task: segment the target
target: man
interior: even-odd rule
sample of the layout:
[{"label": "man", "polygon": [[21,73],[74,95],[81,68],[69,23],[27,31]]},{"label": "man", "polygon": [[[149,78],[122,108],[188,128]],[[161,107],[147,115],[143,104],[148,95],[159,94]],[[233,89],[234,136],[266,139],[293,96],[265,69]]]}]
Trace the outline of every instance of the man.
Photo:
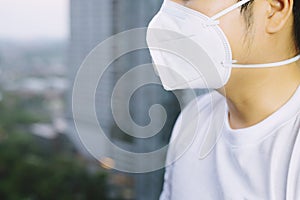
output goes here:
[{"label": "man", "polygon": [[[282,199],[295,200],[300,199],[300,67],[299,61],[300,39],[300,0],[245,0],[238,2],[234,0],[165,0],[162,8],[150,24],[149,29],[158,29],[166,31],[161,34],[153,34],[149,31],[147,40],[156,69],[164,87],[169,90],[192,88],[204,88],[215,89],[211,93],[198,98],[184,109],[177,121],[171,137],[171,141],[184,137],[189,129],[181,128],[190,126],[188,121],[192,119],[191,113],[198,114],[197,128],[193,129],[196,136],[191,144],[176,160],[172,158],[174,148],[171,143],[168,155],[169,162],[165,173],[163,190],[160,199],[165,200],[170,199],[174,200],[247,199]],[[219,135],[213,148],[209,150],[209,154],[199,159],[199,148],[208,138],[210,133]],[[213,120],[218,114],[223,121],[221,129],[211,129],[220,120]],[[183,54],[190,62],[179,61],[178,54]],[[214,99],[214,108],[210,109],[211,95]],[[193,48],[192,52],[185,53],[188,48]],[[168,31],[176,32],[175,36],[170,33],[166,36]],[[170,51],[178,53],[177,56],[171,55]],[[155,45],[160,48],[151,49]],[[191,119],[185,120],[186,115]],[[193,57],[189,54],[198,55]],[[219,106],[224,103],[225,107]],[[162,48],[169,51],[165,52]]]}]

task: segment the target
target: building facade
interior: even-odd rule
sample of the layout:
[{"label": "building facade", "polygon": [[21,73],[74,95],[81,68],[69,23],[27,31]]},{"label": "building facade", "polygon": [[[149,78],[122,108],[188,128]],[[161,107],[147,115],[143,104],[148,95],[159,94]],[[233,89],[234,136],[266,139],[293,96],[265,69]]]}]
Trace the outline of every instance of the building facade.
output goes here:
[{"label": "building facade", "polygon": [[[133,121],[140,126],[146,126],[149,122],[149,110],[152,105],[159,104],[165,108],[168,117],[163,129],[154,137],[143,139],[135,138],[126,134],[116,123],[112,115],[111,104],[112,92],[118,80],[133,67],[152,62],[148,50],[142,50],[129,53],[117,59],[109,68],[99,82],[95,97],[95,101],[97,117],[107,136],[113,143],[121,148],[134,152],[146,152],[153,151],[162,147],[168,143],[173,124],[180,110],[178,101],[173,93],[167,93],[161,86],[155,85],[146,85],[138,89],[133,95],[128,108]],[[118,33],[135,28],[146,27],[151,19],[161,6],[162,0],[88,0],[84,1],[80,0],[70,0],[70,33],[68,62],[69,72],[69,80],[73,82],[81,64],[90,51],[107,38]],[[164,168],[156,171],[142,174],[130,174],[111,170],[112,184],[116,186],[110,195],[113,198],[147,200],[153,200],[158,199],[162,185]],[[139,76],[122,86],[125,90],[121,90],[116,94],[117,100],[117,112],[120,117],[124,116],[125,121],[127,116],[122,106],[122,102],[126,101],[127,96],[125,88],[132,87],[135,81],[151,76],[154,80],[158,78],[154,72],[151,74],[139,74]],[[75,129],[72,114],[72,91],[70,91],[67,98],[68,110],[68,116],[70,127],[69,133],[71,138],[75,142],[82,153],[88,157],[90,156],[88,152],[82,144]],[[112,55],[122,45],[131,45],[132,41],[122,44],[116,44],[110,49],[106,49],[107,56]],[[83,113],[82,122],[89,126],[89,117]],[[128,161],[129,166],[139,164]],[[115,160],[123,158],[114,157]],[[81,98],[86,98],[83,93]]]}]

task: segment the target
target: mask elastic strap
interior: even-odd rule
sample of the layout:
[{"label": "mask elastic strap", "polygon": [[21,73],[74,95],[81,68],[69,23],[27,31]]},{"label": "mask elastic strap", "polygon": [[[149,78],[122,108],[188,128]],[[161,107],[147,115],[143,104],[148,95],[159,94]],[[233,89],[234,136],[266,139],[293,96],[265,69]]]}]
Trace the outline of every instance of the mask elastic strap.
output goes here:
[{"label": "mask elastic strap", "polygon": [[239,2],[220,12],[212,17],[211,18],[212,20],[216,20],[230,12],[239,7],[249,2],[251,0],[243,0]]},{"label": "mask elastic strap", "polygon": [[299,60],[300,59],[300,55],[298,55],[290,59],[278,62],[262,64],[231,64],[233,63],[228,64],[224,64],[225,67],[240,68],[263,68],[274,67],[278,67],[293,63]]}]

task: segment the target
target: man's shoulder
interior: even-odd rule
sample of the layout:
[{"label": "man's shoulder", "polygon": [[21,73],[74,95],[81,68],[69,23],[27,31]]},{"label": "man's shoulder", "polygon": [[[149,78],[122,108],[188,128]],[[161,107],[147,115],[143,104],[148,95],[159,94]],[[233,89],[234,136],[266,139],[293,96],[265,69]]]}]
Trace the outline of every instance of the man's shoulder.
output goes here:
[{"label": "man's shoulder", "polygon": [[179,115],[176,121],[171,138],[171,139],[176,137],[180,131],[178,130],[182,129],[180,130],[187,129],[184,127],[188,126],[189,128],[191,128],[192,121],[196,121],[201,123],[204,125],[206,120],[210,118],[213,113],[218,112],[218,107],[221,102],[224,102],[224,97],[215,91],[211,91],[213,92],[206,93],[202,95],[197,97],[189,102]]},{"label": "man's shoulder", "polygon": [[[218,124],[215,119],[215,116],[223,113],[222,106],[218,106],[225,102],[223,96],[216,92],[211,92],[196,98],[189,103],[183,110],[178,117],[172,132],[169,145],[167,164],[171,163],[178,158],[187,150],[190,152],[199,149],[199,156],[202,155],[200,147],[202,148],[202,145],[205,145],[205,151],[210,150],[210,143],[212,138],[207,139],[209,142],[208,147],[206,143],[205,144],[207,134]],[[195,148],[189,148],[193,146]]]}]

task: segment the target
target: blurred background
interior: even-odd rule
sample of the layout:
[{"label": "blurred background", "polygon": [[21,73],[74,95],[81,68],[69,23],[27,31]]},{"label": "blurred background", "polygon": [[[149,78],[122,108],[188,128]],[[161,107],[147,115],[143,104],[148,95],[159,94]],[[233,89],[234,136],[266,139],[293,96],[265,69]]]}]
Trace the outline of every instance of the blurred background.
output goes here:
[{"label": "blurred background", "polygon": [[[72,88],[77,71],[88,53],[102,41],[115,34],[138,27],[146,27],[151,19],[161,6],[162,0],[11,0],[0,0],[0,160],[0,200],[70,199],[113,200],[121,199],[154,200],[158,198],[162,188],[164,169],[142,174],[125,173],[112,169],[117,158],[105,158],[106,165],[95,159],[81,143],[75,128],[72,112]],[[136,66],[152,62],[147,48],[126,54],[115,61],[100,80],[96,94],[95,103],[97,110],[97,117],[107,136],[115,145],[132,152],[147,152],[156,150],[168,144],[171,131],[174,123],[180,111],[179,100],[187,103],[190,99],[187,93],[179,91],[176,98],[173,93],[164,91],[160,85],[146,85],[138,89],[131,98],[129,108],[132,119],[139,125],[144,126],[149,123],[149,108],[156,103],[163,106],[168,114],[167,121],[161,131],[151,138],[139,139],[130,136],[123,132],[116,124],[112,116],[111,106],[111,96],[114,86],[123,74]],[[125,101],[125,94],[120,93],[116,95],[120,102]],[[153,74],[141,74],[140,79],[144,76],[158,78],[153,71]],[[116,49],[121,45],[131,45],[129,41],[122,44],[114,44]],[[89,124],[89,120],[83,118],[82,123]],[[138,164],[129,161],[128,166]],[[113,48],[107,52],[113,54]],[[121,108],[119,112],[125,112]]]}]

